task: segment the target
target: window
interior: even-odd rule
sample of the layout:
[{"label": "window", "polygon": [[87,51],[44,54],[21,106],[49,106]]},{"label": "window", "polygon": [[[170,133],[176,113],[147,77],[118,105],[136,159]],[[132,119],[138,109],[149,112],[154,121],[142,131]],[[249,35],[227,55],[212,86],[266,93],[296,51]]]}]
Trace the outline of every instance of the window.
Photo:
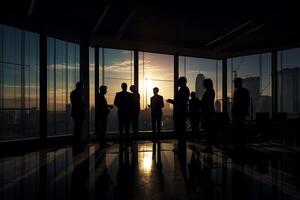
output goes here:
[{"label": "window", "polygon": [[139,120],[139,130],[144,131],[152,130],[151,125],[151,113],[148,104],[150,104],[150,99],[153,94],[153,88],[158,86],[159,90],[159,95],[163,96],[165,106],[163,109],[162,126],[162,130],[173,130],[173,106],[165,101],[170,98],[173,99],[174,97],[174,56],[170,55],[158,54],[153,53],[139,52],[139,92],[141,96],[141,110]]},{"label": "window", "polygon": [[250,119],[255,119],[255,112],[271,112],[272,108],[271,85],[271,56],[270,52],[265,54],[261,54],[228,59],[228,71],[227,75],[228,85],[227,84],[229,101],[228,110],[229,112],[231,109],[231,99],[233,95],[234,89],[233,81],[235,77],[239,77],[243,79],[243,86],[249,90],[250,98],[250,106],[249,115]]},{"label": "window", "polygon": [[38,137],[39,131],[39,35],[34,33],[2,25],[0,25],[0,119],[1,123],[0,130],[0,140],[6,140]]},{"label": "window", "polygon": [[48,100],[47,105],[48,127],[48,136],[62,135],[67,134],[72,134],[73,128],[73,121],[71,117],[71,113],[70,94],[73,89],[75,89],[76,82],[80,81],[79,80],[79,45],[56,39],[52,38],[48,38],[47,43],[48,52],[47,59],[48,64],[47,69],[47,86]]},{"label": "window", "polygon": [[[112,105],[114,101],[115,96],[117,92],[121,91],[121,85],[124,81],[128,86],[128,92],[130,86],[134,84],[133,75],[133,51],[125,50],[113,49],[103,48],[99,50],[99,60],[100,64],[99,71],[99,81],[100,85],[107,85],[107,93],[106,95],[107,103]],[[118,132],[118,126],[117,109],[118,108],[114,107],[109,114],[108,119],[107,132]]]},{"label": "window", "polygon": [[221,112],[222,94],[222,62],[219,60],[208,59],[189,57],[179,57],[179,76],[183,76],[187,78],[187,84],[191,92],[195,92],[197,97],[201,100],[202,96],[204,92],[203,81],[204,79],[209,78],[213,81],[214,88],[216,96],[215,97],[215,106],[217,112]]},{"label": "window", "polygon": [[299,57],[300,53],[300,48],[291,49],[278,52],[278,112],[286,112],[292,117],[300,113],[300,61]]},{"label": "window", "polygon": [[90,133],[93,133],[95,130],[95,49],[93,48],[89,48],[89,87],[90,93],[89,91],[90,99],[90,118],[89,120],[90,124],[90,128],[89,126]]}]

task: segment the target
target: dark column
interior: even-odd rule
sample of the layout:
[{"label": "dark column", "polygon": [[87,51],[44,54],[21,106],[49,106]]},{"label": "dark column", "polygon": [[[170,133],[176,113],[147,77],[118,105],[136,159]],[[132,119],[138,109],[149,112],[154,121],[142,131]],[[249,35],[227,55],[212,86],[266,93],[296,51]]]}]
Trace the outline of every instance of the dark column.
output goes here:
[{"label": "dark column", "polygon": [[139,71],[139,54],[138,50],[134,50],[134,84],[138,91],[139,89],[139,83],[138,85],[139,81],[138,77]]},{"label": "dark column", "polygon": [[178,91],[178,86],[179,70],[179,57],[176,53],[176,55],[174,55],[174,98],[177,93]]},{"label": "dark column", "polygon": [[[99,58],[99,49],[97,46],[95,49],[95,96],[96,94],[95,99],[96,101],[97,95],[96,95],[99,91],[99,83],[100,85],[99,78],[99,71],[100,67]],[[95,103],[95,107],[96,105],[97,100]]]},{"label": "dark column", "polygon": [[222,89],[223,98],[222,96],[223,101],[222,104],[223,108],[222,109],[224,113],[227,113],[228,112],[227,107],[228,103],[227,94],[227,59],[223,59],[222,62],[222,77],[223,75],[222,80],[223,80],[222,83],[223,91]]},{"label": "dark column", "polygon": [[[99,59],[99,47],[96,47],[95,50],[95,75],[94,73],[95,79],[95,105],[94,103],[96,112],[98,109],[98,105],[97,101],[98,99],[98,95],[97,95],[99,91],[99,67],[100,69],[99,64],[100,66]],[[97,114],[95,117],[95,126],[97,122]]]},{"label": "dark column", "polygon": [[39,90],[40,96],[40,103],[39,101],[40,109],[39,117],[40,121],[40,139],[45,142],[47,138],[47,37],[45,33],[40,33],[39,44],[40,63],[39,78],[40,86]]},{"label": "dark column", "polygon": [[272,51],[272,112],[277,112],[278,110],[278,92],[277,88],[278,84],[277,73],[277,51]]},{"label": "dark column", "polygon": [[86,119],[83,126],[82,141],[85,143],[89,142],[89,45],[88,36],[84,34],[82,36],[81,34],[80,45],[80,80],[84,85],[84,87],[83,94],[86,105]]},{"label": "dark column", "polygon": [[105,67],[104,69],[105,65],[105,55],[104,51],[105,53],[105,48],[102,48],[102,58],[101,56],[102,60],[101,66],[102,70],[101,68],[102,72],[102,83],[104,86],[105,82]]}]

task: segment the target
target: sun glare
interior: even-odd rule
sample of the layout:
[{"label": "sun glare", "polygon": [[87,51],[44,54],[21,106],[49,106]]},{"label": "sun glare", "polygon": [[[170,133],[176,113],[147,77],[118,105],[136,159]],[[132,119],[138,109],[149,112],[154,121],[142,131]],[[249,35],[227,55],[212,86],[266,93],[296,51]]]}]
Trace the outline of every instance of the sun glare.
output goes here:
[{"label": "sun glare", "polygon": [[152,152],[144,152],[143,159],[143,167],[142,167],[145,173],[147,173],[151,171],[152,163]]},{"label": "sun glare", "polygon": [[145,81],[145,85],[148,92],[151,92],[155,86],[154,83],[155,82],[146,78]]}]

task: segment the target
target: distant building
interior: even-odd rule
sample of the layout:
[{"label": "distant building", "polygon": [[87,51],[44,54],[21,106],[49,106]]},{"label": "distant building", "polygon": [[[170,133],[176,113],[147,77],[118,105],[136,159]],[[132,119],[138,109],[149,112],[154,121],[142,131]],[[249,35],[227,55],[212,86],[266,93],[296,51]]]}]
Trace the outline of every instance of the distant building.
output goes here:
[{"label": "distant building", "polygon": [[197,98],[201,99],[204,93],[203,80],[204,82],[205,76],[203,74],[199,73],[196,78],[195,84],[196,96]]},{"label": "distant building", "polygon": [[278,94],[279,100],[278,98],[279,111],[281,111],[291,113],[299,113],[300,111],[300,68],[287,68],[285,69],[280,70],[282,71],[278,71]]}]

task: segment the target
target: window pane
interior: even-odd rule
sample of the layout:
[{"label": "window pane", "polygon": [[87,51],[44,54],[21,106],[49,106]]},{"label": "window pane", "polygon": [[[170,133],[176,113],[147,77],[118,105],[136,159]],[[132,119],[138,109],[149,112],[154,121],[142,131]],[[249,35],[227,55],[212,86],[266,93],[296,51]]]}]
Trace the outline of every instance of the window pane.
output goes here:
[{"label": "window pane", "polygon": [[23,138],[38,137],[39,129],[39,38],[38,34],[2,25],[0,25],[0,119],[1,123],[0,130],[0,140],[22,139]]},{"label": "window pane", "polygon": [[216,103],[216,111],[221,112],[222,92],[222,62],[219,60],[208,59],[189,57],[179,57],[179,76],[185,76],[187,79],[187,84],[191,92],[196,92],[196,96],[201,99],[204,92],[203,81],[204,79],[209,78],[213,81],[214,88],[216,95],[215,99]]},{"label": "window pane", "polygon": [[47,60],[48,64],[47,69],[47,86],[48,98],[47,110],[48,119],[47,117],[48,125],[48,135],[51,136],[59,135],[72,134],[73,126],[73,121],[71,117],[71,107],[70,100],[69,96],[71,92],[75,87],[76,82],[79,81],[79,45],[59,40],[52,38],[48,38],[47,41]]},{"label": "window pane", "polygon": [[93,133],[95,129],[95,49],[93,48],[89,48],[89,78],[90,100],[90,133]]},{"label": "window pane", "polygon": [[[121,85],[123,82],[127,83],[129,90],[130,85],[134,84],[133,75],[133,51],[115,49],[111,49],[103,48],[100,52],[100,56],[99,60],[102,65],[99,69],[101,73],[98,75],[100,76],[104,77],[103,84],[107,86],[107,92],[106,97],[108,104],[113,104],[114,99],[117,92],[121,91]],[[108,123],[107,132],[118,132],[118,126],[117,109],[115,106],[111,111],[108,117]],[[104,74],[102,73],[101,69],[104,69]],[[100,78],[99,82],[101,81],[101,77]]]},{"label": "window pane", "polygon": [[279,105],[278,111],[282,112],[286,112],[292,117],[297,116],[300,112],[300,57],[299,59],[300,51],[300,47],[295,49],[291,49],[278,52],[278,107]]},{"label": "window pane", "polygon": [[174,57],[171,55],[156,54],[152,53],[140,52],[139,55],[139,90],[141,97],[141,108],[139,124],[140,123],[139,129],[142,131],[147,130],[152,130],[151,125],[151,117],[150,110],[147,105],[150,104],[150,99],[153,94],[153,88],[158,86],[159,90],[159,95],[163,96],[164,100],[165,107],[163,109],[162,126],[162,130],[173,130],[173,106],[165,101],[170,98],[173,99],[174,97]]},{"label": "window pane", "polygon": [[255,112],[271,112],[272,108],[271,87],[271,54],[269,53],[263,54],[255,55],[233,58],[228,60],[228,71],[227,75],[228,83],[228,96],[230,99],[228,107],[230,112],[231,106],[231,100],[234,90],[233,81],[235,77],[239,77],[243,79],[243,86],[249,90],[250,98],[250,112],[249,119],[255,119]]}]

